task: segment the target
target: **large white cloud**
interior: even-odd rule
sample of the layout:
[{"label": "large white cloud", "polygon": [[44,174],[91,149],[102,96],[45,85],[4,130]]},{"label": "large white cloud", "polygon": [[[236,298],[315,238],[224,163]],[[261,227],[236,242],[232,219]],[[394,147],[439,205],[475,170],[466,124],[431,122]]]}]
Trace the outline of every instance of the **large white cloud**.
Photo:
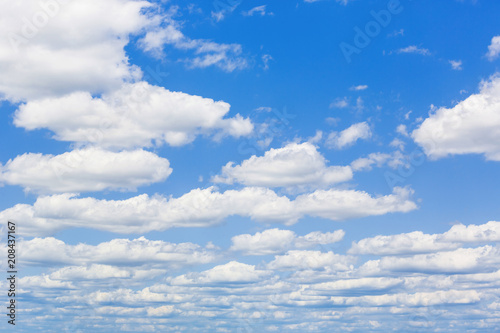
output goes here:
[{"label": "large white cloud", "polygon": [[309,194],[305,194],[297,197],[295,201],[298,211],[313,216],[334,220],[342,220],[361,217],[383,215],[392,212],[408,212],[416,209],[417,205],[409,199],[413,193],[412,189],[395,187],[392,195],[373,197],[364,191],[348,190],[319,190]]},{"label": "large white cloud", "polygon": [[419,231],[414,232],[388,236],[384,235],[380,235],[370,238],[363,239],[357,242],[353,242],[352,246],[348,253],[359,254],[388,255],[394,254],[423,253],[444,250],[450,250],[458,248],[461,245],[457,243],[439,241],[439,235],[433,235],[425,234]]},{"label": "large white cloud", "polygon": [[352,264],[355,262],[355,257],[336,254],[330,251],[325,253],[320,251],[290,250],[284,255],[276,256],[274,260],[270,262],[267,266],[269,269],[282,270],[316,269],[327,269],[344,271],[350,269]]},{"label": "large white cloud", "polygon": [[396,305],[403,306],[430,306],[440,304],[464,304],[475,303],[480,300],[481,294],[474,290],[467,291],[457,290],[448,290],[446,291],[423,292],[412,294],[406,294],[406,293],[387,295],[354,297],[333,297],[332,300],[335,305],[357,305],[361,304],[365,305],[380,306]]},{"label": "large white cloud", "polygon": [[337,291],[364,290],[362,291],[375,290],[380,290],[389,289],[399,285],[403,283],[403,280],[399,278],[389,278],[383,277],[381,278],[366,278],[346,279],[315,284],[310,288],[320,291],[322,295],[326,292]]},{"label": "large white cloud", "polygon": [[416,209],[416,205],[410,198],[412,192],[407,189],[395,188],[394,193],[386,196],[372,197],[368,193],[351,190],[338,190],[320,191],[298,196],[294,201],[285,196],[280,196],[270,189],[250,187],[239,190],[229,190],[222,193],[215,191],[213,187],[205,189],[196,189],[178,198],[167,198],[159,196],[150,197],[145,194],[125,200],[99,200],[92,198],[78,198],[71,194],[67,194],[39,197],[34,205],[20,204],[0,212],[0,218],[16,221],[22,221],[24,235],[45,235],[71,227],[86,227],[120,233],[143,233],[155,230],[164,230],[174,227],[205,227],[219,223],[227,217],[234,215],[249,217],[258,221],[275,222],[292,224],[307,215],[336,221],[375,215],[381,215],[393,212],[406,212]]},{"label": "large white cloud", "polygon": [[175,146],[184,145],[193,141],[198,134],[215,134],[219,137],[226,135],[238,137],[250,134],[253,130],[253,125],[248,118],[243,118],[239,114],[232,118],[225,118],[230,108],[228,103],[177,92],[172,92],[164,88],[150,85],[144,81],[133,84],[125,84],[118,90],[105,94],[100,98],[94,98],[87,92],[77,92],[61,97],[31,101],[20,106],[14,117],[14,125],[31,130],[45,128],[55,133],[54,138],[58,140],[92,144],[107,147],[124,148],[166,143]]},{"label": "large white cloud", "polygon": [[163,181],[172,173],[169,161],[150,152],[142,150],[115,152],[106,151],[98,148],[84,148],[58,155],[48,155],[29,153],[21,155],[7,162],[4,166],[0,165],[0,183],[23,186],[26,190],[45,193],[78,192],[110,190],[136,190],[137,187]]},{"label": "large white cloud", "polygon": [[489,245],[477,248],[462,248],[452,251],[446,251],[427,254],[422,254],[409,257],[386,257],[382,258],[379,265],[382,270],[410,272],[437,273],[469,273],[490,271],[497,267],[500,262],[499,256],[500,252],[498,248]]},{"label": "large white cloud", "polygon": [[500,126],[500,75],[496,74],[487,81],[482,82],[479,93],[472,95],[452,108],[440,108],[428,117],[417,129],[413,131],[412,136],[416,143],[423,147],[424,151],[430,158],[435,159],[457,154],[484,154],[487,160],[500,161]]},{"label": "large white cloud", "polygon": [[[115,239],[95,245],[83,244],[71,245],[55,238],[49,237],[47,238],[36,238],[24,241],[20,254],[25,264],[34,265],[72,265],[73,267],[63,269],[55,272],[52,278],[61,279],[65,276],[88,276],[103,268],[108,269],[111,275],[118,274],[119,270],[102,266],[107,265],[132,266],[136,267],[140,266],[179,267],[196,264],[204,264],[212,262],[218,257],[214,247],[204,247],[191,243],[172,243],[161,241],[149,240],[144,237],[133,239]],[[94,267],[85,265],[100,264],[101,266]],[[120,271],[120,274],[125,274],[125,271]]]},{"label": "large white cloud", "polygon": [[141,70],[129,64],[123,47],[129,43],[129,36],[158,23],[159,18],[144,12],[153,5],[146,1],[120,0],[98,1],[99,0],[77,1],[56,0],[48,1],[28,0],[16,3],[5,0],[1,0],[2,14],[0,21],[0,70],[2,74],[0,81],[0,94],[13,101],[67,93],[77,90],[85,90],[95,93],[119,87],[123,81],[128,81],[140,78]]},{"label": "large white cloud", "polygon": [[200,284],[205,285],[219,283],[229,284],[236,283],[238,284],[243,283],[251,283],[256,282],[273,273],[271,271],[255,269],[257,268],[253,265],[249,265],[233,261],[226,264],[217,266],[201,273],[193,273],[176,277],[171,282],[172,285]]},{"label": "large white cloud", "polygon": [[470,225],[466,226],[461,224],[454,225],[450,230],[441,234],[426,234],[420,231],[417,231],[395,235],[379,235],[354,242],[348,252],[352,254],[393,255],[416,253],[427,253],[439,251],[454,250],[460,247],[465,243],[479,243],[500,242],[500,222],[491,221],[481,225]]},{"label": "large white cloud", "polygon": [[342,230],[338,230],[334,232],[312,232],[304,236],[297,236],[292,230],[269,229],[262,232],[257,232],[255,235],[245,234],[234,236],[231,240],[232,242],[231,251],[241,251],[247,255],[262,255],[282,253],[290,249],[297,248],[309,248],[318,245],[325,245],[341,241],[346,233]]},{"label": "large white cloud", "polygon": [[136,66],[130,64],[125,49],[131,39],[140,36],[139,47],[160,57],[164,45],[170,45],[178,49],[191,52],[186,57],[178,60],[186,62],[189,67],[198,68],[217,66],[226,71],[231,71],[247,67],[248,63],[239,44],[219,44],[209,40],[191,39],[180,32],[180,24],[172,18],[177,15],[178,7],[172,6],[167,10],[161,9],[154,1],[126,0],[111,0],[107,1],[89,0],[85,1],[51,0],[42,1],[28,0],[17,3],[3,0],[0,3],[4,13],[0,19],[0,70],[2,74],[0,81],[0,97],[15,101],[65,94],[77,91],[86,91],[96,94],[117,89],[124,82],[133,82],[142,78],[142,71]]},{"label": "large white cloud", "polygon": [[280,149],[272,149],[268,151],[262,157],[253,156],[236,166],[231,162],[222,168],[222,175],[213,178],[214,182],[223,182],[230,183],[237,182],[249,186],[284,187],[326,187],[333,184],[350,180],[353,176],[352,169],[348,166],[327,166],[327,161],[314,145],[308,142],[300,144],[296,143],[291,143]]},{"label": "large white cloud", "polygon": [[475,224],[468,225],[458,224],[454,225],[451,229],[443,234],[442,237],[443,241],[466,243],[494,242],[500,242],[500,222],[494,221],[490,221],[486,223],[481,225],[473,225]]}]

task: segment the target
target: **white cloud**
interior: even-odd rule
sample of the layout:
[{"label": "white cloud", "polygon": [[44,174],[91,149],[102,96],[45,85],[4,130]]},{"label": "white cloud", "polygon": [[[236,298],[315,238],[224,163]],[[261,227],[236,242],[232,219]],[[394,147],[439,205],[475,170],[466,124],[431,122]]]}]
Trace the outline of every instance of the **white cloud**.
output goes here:
[{"label": "white cloud", "polygon": [[272,149],[268,151],[262,156],[258,157],[254,155],[240,164],[235,166],[232,161],[222,168],[222,175],[213,178],[213,182],[219,182],[230,183],[237,182],[249,186],[282,187],[327,187],[333,184],[347,181],[352,179],[353,175],[351,168],[348,166],[326,166],[327,161],[318,151],[316,146],[308,142],[300,144],[296,143],[291,143],[280,149]]},{"label": "white cloud", "polygon": [[330,133],[326,141],[326,146],[332,148],[338,149],[342,149],[352,145],[357,141],[361,139],[367,140],[372,136],[372,132],[369,125],[365,122],[355,124],[344,130],[340,132],[334,132]]},{"label": "white cloud", "polygon": [[[409,137],[409,133],[408,133],[406,125],[402,124],[401,124],[397,126],[396,131],[398,133],[404,136],[405,137]],[[408,119],[411,112],[411,110],[406,116],[405,114],[405,119]]]},{"label": "white cloud", "polygon": [[466,226],[462,224],[458,224],[453,226],[450,230],[443,234],[442,239],[446,241],[453,242],[468,243],[491,242],[500,242],[500,222],[492,221],[481,225],[470,225]]},{"label": "white cloud", "polygon": [[12,185],[19,185],[30,191],[46,193],[67,192],[77,192],[111,190],[136,190],[137,187],[163,181],[171,174],[172,170],[169,165],[169,161],[150,152],[142,150],[126,151],[116,153],[94,148],[85,148],[55,156],[29,153],[21,155],[7,162],[4,166],[0,166],[0,182]]},{"label": "white cloud", "polygon": [[493,36],[491,43],[488,47],[488,51],[486,55],[489,61],[493,61],[493,60],[497,59],[500,54],[500,36],[495,36],[494,38]]},{"label": "white cloud", "polygon": [[460,248],[453,251],[439,252],[428,254],[422,254],[409,257],[383,257],[380,261],[380,269],[385,270],[403,272],[442,273],[479,273],[497,268],[500,261],[500,252],[497,248],[487,245],[487,246],[476,248]]},{"label": "white cloud", "polygon": [[164,142],[174,146],[184,145],[193,141],[197,135],[215,133],[218,137],[226,135],[237,137],[248,135],[253,131],[253,125],[249,119],[242,118],[239,114],[232,118],[225,118],[231,106],[224,102],[178,92],[172,92],[161,87],[152,86],[145,82],[125,84],[118,90],[104,95],[100,98],[94,98],[87,92],[78,92],[57,98],[50,98],[32,101],[20,106],[15,114],[14,125],[30,130],[46,128],[56,133],[54,138],[58,140],[93,144],[106,147],[121,147],[152,146],[152,141],[158,145]]},{"label": "white cloud", "polygon": [[268,264],[266,268],[277,270],[299,270],[304,269],[323,270],[325,269],[337,271],[344,271],[349,270],[355,261],[354,257],[336,254],[330,251],[325,253],[318,251],[309,251],[293,250],[288,252],[284,255],[276,256],[275,259]]},{"label": "white cloud", "polygon": [[0,96],[15,102],[52,96],[59,96],[78,91],[87,91],[93,94],[98,94],[118,89],[125,82],[134,82],[142,79],[143,73],[137,66],[130,64],[125,49],[131,38],[140,37],[138,44],[145,51],[160,56],[164,45],[170,45],[178,49],[192,52],[182,60],[191,68],[215,66],[229,72],[248,67],[248,62],[242,55],[241,44],[220,44],[208,40],[192,39],[184,35],[179,29],[180,24],[173,19],[178,7],[174,6],[163,12],[155,2],[128,0],[111,0],[103,2],[96,0],[80,1],[52,0],[43,2],[34,0],[28,0],[18,4],[2,0],[3,15],[0,21],[0,30],[2,34],[0,41],[0,70],[3,74],[0,80]]},{"label": "white cloud", "polygon": [[211,17],[217,22],[222,21],[226,16],[230,14],[241,4],[241,0],[228,0],[226,1],[214,1],[213,4],[215,8],[215,11],[211,11]]},{"label": "white cloud", "polygon": [[249,265],[233,261],[224,265],[220,265],[206,271],[199,273],[191,273],[174,278],[171,282],[172,285],[184,285],[199,284],[204,285],[211,284],[224,283],[225,285],[234,283],[238,284],[245,283],[253,283],[257,282],[263,278],[267,277],[273,272],[265,270],[259,270],[253,265]]},{"label": "white cloud", "polygon": [[86,280],[94,280],[114,278],[126,278],[130,277],[133,273],[129,270],[113,266],[96,264],[93,264],[89,266],[71,266],[62,268],[50,274],[50,279],[55,280],[67,280],[71,281]]},{"label": "white cloud", "polygon": [[[149,30],[142,39],[138,41],[143,50],[159,57],[163,54],[164,45],[171,45],[180,50],[187,51],[192,50],[195,55],[181,60],[186,63],[188,67],[195,68],[204,68],[210,66],[215,66],[225,71],[230,72],[248,67],[248,61],[242,55],[242,46],[239,44],[221,44],[209,40],[199,39],[192,39],[184,35],[180,30],[180,25],[172,17],[177,10],[174,6],[169,16],[162,19],[164,27],[157,27]],[[220,18],[225,11],[221,11],[215,17]]]},{"label": "white cloud", "polygon": [[414,232],[396,235],[386,236],[379,235],[372,238],[367,238],[353,243],[349,253],[356,254],[388,255],[395,254],[418,253],[423,253],[444,250],[450,250],[458,248],[460,244],[439,241],[439,235],[431,235],[425,234],[420,231],[416,231]]},{"label": "white cloud", "polygon": [[350,89],[350,90],[355,91],[360,91],[368,89],[368,85],[360,85],[356,86],[352,86]]},{"label": "white cloud", "polygon": [[296,198],[295,202],[297,209],[303,213],[313,216],[334,220],[342,220],[350,218],[355,218],[367,216],[383,215],[392,212],[408,212],[417,208],[416,204],[409,199],[413,192],[413,190],[406,188],[394,188],[393,194],[385,196],[371,197],[368,193],[359,191],[349,190],[340,191],[332,190],[327,191],[321,190],[316,191],[310,194],[305,194]]},{"label": "white cloud", "polygon": [[389,34],[388,33],[388,37],[393,37],[404,36],[405,30],[403,29],[399,29],[401,30],[396,30]]},{"label": "white cloud", "polygon": [[363,239],[357,242],[353,242],[352,246],[348,253],[355,254],[388,255],[397,255],[415,253],[426,253],[439,251],[454,250],[460,247],[465,243],[481,243],[496,242],[500,241],[500,222],[492,221],[481,225],[470,225],[466,226],[461,224],[454,225],[450,230],[441,234],[426,234],[420,231],[388,236],[380,235],[370,238]]},{"label": "white cloud", "polygon": [[23,241],[22,256],[25,264],[34,265],[72,265],[76,267],[67,267],[52,273],[51,278],[56,279],[89,279],[93,276],[101,278],[105,275],[118,277],[122,275],[125,277],[137,273],[137,271],[123,270],[119,268],[107,267],[110,265],[129,266],[167,266],[173,268],[196,264],[203,264],[212,262],[218,257],[214,250],[191,243],[178,243],[180,244],[149,240],[143,237],[131,240],[127,239],[115,239],[95,245],[82,244],[70,245],[51,237],[46,238],[37,238]]},{"label": "white cloud", "polygon": [[78,198],[71,194],[67,194],[39,197],[33,205],[20,204],[0,212],[0,218],[23,222],[23,235],[45,235],[71,227],[82,227],[121,233],[141,233],[164,230],[175,227],[206,227],[219,223],[229,216],[236,215],[247,217],[257,221],[273,222],[291,224],[306,216],[320,217],[336,221],[397,212],[408,212],[417,208],[416,204],[411,200],[412,190],[395,187],[391,195],[372,197],[366,192],[351,190],[324,190],[297,196],[294,201],[285,196],[279,196],[269,189],[251,187],[240,190],[229,190],[222,193],[215,191],[213,187],[205,189],[196,189],[178,198],[150,197],[145,194],[125,200],[99,200],[92,198]]},{"label": "white cloud", "polygon": [[329,108],[344,108],[348,106],[349,104],[347,97],[343,97],[345,98],[338,98],[330,104]]},{"label": "white cloud", "polygon": [[267,7],[267,5],[260,5],[262,6],[257,6],[247,11],[243,11],[242,14],[245,16],[251,16],[258,15],[260,16],[273,15],[273,13],[269,12],[266,11]]},{"label": "white cloud", "polygon": [[304,236],[298,236],[291,230],[269,229],[262,232],[257,232],[255,235],[245,234],[235,236],[231,238],[232,244],[230,250],[235,251],[241,251],[246,255],[265,255],[282,253],[294,248],[309,248],[318,245],[325,245],[341,241],[345,235],[344,231],[340,230],[325,233],[319,232],[312,232]]},{"label": "white cloud", "polygon": [[398,53],[413,53],[422,55],[427,56],[431,54],[429,50],[425,48],[421,48],[417,46],[413,45],[412,45],[405,48],[398,49],[397,52]]},{"label": "white cloud", "polygon": [[460,60],[456,61],[454,60],[450,60],[449,62],[452,67],[453,70],[460,70],[464,69],[462,67],[462,61]]},{"label": "white cloud", "polygon": [[2,74],[0,81],[0,94],[4,94],[7,99],[15,101],[51,95],[59,95],[78,90],[84,90],[96,93],[119,87],[123,81],[135,80],[141,77],[140,69],[129,64],[124,48],[128,43],[130,34],[136,34],[156,23],[160,17],[146,13],[152,8],[152,4],[146,1],[112,0],[103,2],[98,0],[78,1],[55,1],[41,2],[34,0],[29,0],[18,3],[2,0],[1,5],[3,13],[0,23],[0,30],[3,36],[0,40],[0,70]]},{"label": "white cloud", "polygon": [[330,282],[326,282],[315,284],[311,288],[315,290],[322,291],[322,293],[330,291],[363,290],[365,291],[370,290],[382,290],[392,288],[399,285],[403,283],[403,280],[399,278],[389,278],[384,277],[380,278],[363,278],[353,279],[339,280]]},{"label": "white cloud", "polygon": [[254,235],[246,234],[235,236],[231,238],[232,244],[230,250],[235,251],[241,251],[248,255],[264,255],[280,253],[293,246],[293,242],[296,238],[296,234],[292,231],[288,230],[272,229],[259,232]]},{"label": "white cloud", "polygon": [[445,291],[423,292],[412,294],[406,294],[404,293],[388,295],[365,296],[357,297],[333,297],[332,300],[335,305],[347,305],[384,306],[392,305],[405,306],[409,306],[413,307],[418,306],[429,306],[441,304],[462,304],[475,303],[480,300],[480,294],[476,291],[472,290],[468,291],[456,290],[449,290]]},{"label": "white cloud", "polygon": [[392,168],[396,168],[406,163],[403,155],[399,150],[390,154],[384,153],[372,153],[365,157],[359,158],[351,163],[351,167],[353,171],[360,171],[371,170],[374,165],[381,167],[386,164]]},{"label": "white cloud", "polygon": [[487,160],[500,161],[500,133],[498,129],[500,125],[500,75],[496,74],[482,84],[479,94],[472,95],[452,108],[440,108],[428,117],[417,129],[413,131],[412,136],[416,143],[423,147],[426,154],[431,158],[436,159],[456,154],[484,154]]},{"label": "white cloud", "polygon": [[51,277],[47,275],[43,275],[41,276],[30,276],[22,277],[19,282],[22,286],[22,288],[34,288],[55,289],[76,289],[71,282],[61,281],[51,279]]}]

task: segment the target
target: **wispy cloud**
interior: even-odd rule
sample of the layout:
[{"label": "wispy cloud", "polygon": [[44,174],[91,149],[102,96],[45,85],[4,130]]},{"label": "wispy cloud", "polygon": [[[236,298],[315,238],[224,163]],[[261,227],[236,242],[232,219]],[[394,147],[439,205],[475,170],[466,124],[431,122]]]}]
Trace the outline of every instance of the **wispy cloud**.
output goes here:
[{"label": "wispy cloud", "polygon": [[462,66],[462,61],[460,60],[450,60],[449,62],[453,70],[457,70],[459,71],[463,69]]},{"label": "wispy cloud", "polygon": [[431,55],[431,53],[428,49],[424,48],[421,48],[415,45],[412,45],[407,47],[398,49],[396,52],[396,53],[401,54],[418,54],[422,55],[427,56]]}]

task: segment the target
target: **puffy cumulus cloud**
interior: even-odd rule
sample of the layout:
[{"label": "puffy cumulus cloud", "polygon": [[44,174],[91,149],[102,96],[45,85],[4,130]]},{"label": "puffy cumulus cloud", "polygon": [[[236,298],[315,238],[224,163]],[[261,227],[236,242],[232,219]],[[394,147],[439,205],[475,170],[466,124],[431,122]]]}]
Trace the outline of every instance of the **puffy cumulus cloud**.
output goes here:
[{"label": "puffy cumulus cloud", "polygon": [[182,275],[172,279],[171,284],[174,285],[192,285],[229,284],[253,283],[257,282],[266,277],[269,277],[272,273],[271,271],[255,269],[257,268],[253,265],[249,265],[233,261],[232,261],[226,264],[217,266],[201,273],[191,273],[186,275]]},{"label": "puffy cumulus cloud", "polygon": [[[140,272],[132,272],[112,267],[108,265],[134,266],[134,267],[146,265],[150,266],[166,266],[175,268],[187,265],[211,263],[217,258],[217,252],[212,248],[202,247],[192,243],[178,243],[180,244],[149,240],[143,237],[131,240],[127,239],[115,239],[95,245],[82,244],[70,245],[51,237],[47,238],[35,238],[31,240],[23,241],[22,256],[25,264],[32,265],[72,265],[76,267],[67,267],[55,272],[50,277],[54,279],[77,278],[83,279],[91,276],[103,278],[103,275],[120,277],[122,275],[139,274]],[[91,267],[85,267],[88,263]]]},{"label": "puffy cumulus cloud", "polygon": [[313,247],[317,245],[325,245],[341,241],[346,233],[342,230],[338,230],[334,232],[312,232],[304,236],[298,236],[291,230],[269,229],[262,232],[257,232],[255,235],[245,234],[235,236],[231,238],[232,244],[230,250],[235,251],[241,251],[247,255],[264,255],[282,253],[293,248],[306,248]]},{"label": "puffy cumulus cloud", "polygon": [[416,255],[409,257],[385,257],[381,259],[379,265],[380,269],[384,270],[404,272],[442,273],[468,273],[490,271],[498,266],[500,262],[499,256],[500,252],[498,248],[487,245],[479,248],[462,248],[452,251],[438,252],[427,254]]},{"label": "puffy cumulus cloud", "polygon": [[179,313],[179,310],[176,310],[174,306],[170,305],[166,306],[152,307],[148,307],[146,310],[148,316],[157,317],[163,317],[174,314],[175,313]]},{"label": "puffy cumulus cloud", "polygon": [[[149,288],[145,288],[141,290],[135,291],[128,289],[121,288],[108,291],[101,291],[99,290],[85,295],[77,294],[61,296],[56,298],[56,302],[69,303],[73,303],[75,302],[94,305],[102,303],[124,305],[135,305],[139,303],[145,304],[164,303],[171,302],[174,298],[171,296],[159,293],[151,292]],[[189,300],[189,295],[184,298]]]},{"label": "puffy cumulus cloud", "polygon": [[142,150],[115,152],[106,151],[98,148],[91,147],[75,150],[59,155],[47,155],[31,153],[27,153],[10,160],[4,166],[0,165],[0,182],[11,185],[20,185],[28,191],[46,193],[77,192],[111,190],[136,190],[137,187],[163,181],[172,173],[169,161],[150,152]]},{"label": "puffy cumulus cloud", "polygon": [[365,140],[371,138],[372,132],[370,126],[366,122],[362,122],[353,125],[346,129],[340,132],[334,132],[330,133],[325,143],[327,147],[332,148],[338,149],[342,149],[351,146],[359,140],[363,139]]},{"label": "puffy cumulus cloud", "polygon": [[404,279],[398,278],[390,278],[386,277],[374,278],[369,277],[367,278],[341,279],[336,281],[319,283],[311,286],[311,289],[315,290],[324,294],[324,292],[337,292],[341,291],[345,292],[349,292],[353,290],[361,290],[365,291],[376,290],[384,290],[393,288],[402,284]]},{"label": "puffy cumulus cloud", "polygon": [[128,44],[130,36],[159,23],[159,16],[147,14],[153,5],[146,1],[120,0],[112,0],[104,2],[96,0],[83,1],[68,1],[64,0],[43,1],[29,0],[18,3],[2,0],[3,15],[0,21],[0,30],[2,34],[0,41],[0,70],[3,74],[0,79],[0,92],[5,98],[15,101],[51,95],[58,95],[78,90],[84,90],[96,93],[119,87],[123,81],[134,81],[142,76],[140,69],[129,64],[123,47]]},{"label": "puffy cumulus cloud", "polygon": [[473,243],[484,242],[500,242],[500,222],[495,221],[491,221],[487,223],[480,225],[468,225],[468,226],[461,224],[454,225],[450,230],[443,234],[442,239],[447,241],[454,242],[468,243],[469,242]]},{"label": "puffy cumulus cloud", "polygon": [[421,293],[408,294],[404,293],[388,295],[365,296],[359,297],[333,297],[332,300],[335,305],[360,305],[381,306],[396,305],[400,306],[404,305],[413,307],[418,306],[429,306],[441,304],[468,304],[478,302],[481,298],[481,294],[474,290],[449,290],[447,291],[421,292]]},{"label": "puffy cumulus cloud", "polygon": [[498,129],[500,125],[500,74],[495,74],[488,81],[482,82],[479,93],[472,95],[452,108],[440,108],[428,117],[412,134],[414,141],[422,147],[427,155],[433,159],[443,158],[449,155],[466,154],[484,154],[487,160],[500,161],[500,133]]},{"label": "puffy cumulus cloud", "polygon": [[356,254],[392,255],[393,254],[422,253],[444,250],[450,250],[458,248],[460,244],[439,241],[439,235],[433,235],[425,234],[419,230],[414,232],[389,236],[379,235],[372,238],[367,238],[353,243],[349,253]]},{"label": "puffy cumulus cloud", "polygon": [[481,243],[496,242],[500,241],[500,222],[492,221],[481,225],[470,225],[466,226],[461,224],[454,225],[449,231],[441,234],[426,234],[420,231],[413,232],[394,235],[378,235],[374,237],[363,239],[357,242],[353,242],[351,247],[348,252],[352,254],[391,255],[395,255],[417,253],[424,253],[450,250],[454,250],[460,247],[465,243]]},{"label": "puffy cumulus cloud", "polygon": [[62,268],[50,274],[50,278],[53,280],[68,280],[72,281],[77,280],[94,280],[114,278],[125,278],[130,277],[131,273],[130,271],[122,268],[107,265],[93,264],[89,266],[71,266]]},{"label": "puffy cumulus cloud", "polygon": [[488,51],[486,55],[487,59],[491,61],[497,59],[500,54],[500,36],[495,36],[494,38],[493,36],[491,43],[488,47]]},{"label": "puffy cumulus cloud", "polygon": [[192,68],[202,68],[214,65],[228,72],[248,67],[248,63],[239,44],[221,44],[208,40],[192,39],[184,35],[180,30],[180,24],[173,19],[177,12],[177,6],[171,6],[166,10],[154,2],[131,0],[112,0],[104,2],[93,0],[83,2],[63,0],[51,0],[43,1],[29,0],[19,4],[2,0],[3,16],[0,20],[0,30],[2,34],[0,41],[0,69],[3,74],[0,80],[0,96],[13,101],[17,101],[64,94],[76,91],[88,91],[95,94],[117,89],[123,82],[133,82],[142,78],[142,71],[136,66],[130,64],[125,49],[131,38],[139,37],[138,46],[145,51],[161,57],[165,44],[191,53],[181,60]]},{"label": "puffy cumulus cloud", "polygon": [[352,269],[352,265],[355,261],[355,257],[336,254],[330,251],[325,253],[320,251],[292,250],[283,255],[276,256],[274,260],[267,264],[267,268],[275,270],[294,270],[307,269],[320,270],[325,269],[337,271],[345,271]]},{"label": "puffy cumulus cloud", "polygon": [[99,200],[92,198],[79,198],[72,194],[67,194],[39,197],[33,205],[20,204],[0,212],[0,218],[13,221],[23,221],[23,235],[45,235],[71,227],[82,227],[121,233],[143,233],[155,230],[159,231],[174,227],[206,227],[219,223],[227,217],[234,215],[249,217],[254,220],[290,224],[295,223],[306,215],[334,220],[343,220],[374,215],[381,215],[393,212],[406,212],[416,209],[416,205],[410,198],[412,191],[407,189],[395,188],[392,195],[373,197],[366,193],[353,190],[340,190],[318,191],[308,194],[297,196],[294,201],[285,196],[280,196],[270,189],[250,187],[239,190],[231,190],[221,193],[211,187],[206,189],[196,189],[178,198],[167,198],[159,196],[150,197],[146,194],[123,200]]},{"label": "puffy cumulus cloud", "polygon": [[237,115],[231,118],[225,118],[231,106],[224,102],[178,92],[172,92],[164,88],[150,85],[144,82],[130,84],[125,84],[118,90],[104,94],[101,98],[93,97],[87,92],[77,92],[64,96],[31,101],[20,106],[14,117],[14,125],[30,130],[45,128],[55,133],[54,138],[58,140],[97,145],[105,147],[126,148],[166,143],[173,146],[180,146],[190,143],[199,135],[217,134],[217,138],[228,135],[238,137],[250,134],[253,130],[253,125],[249,119]]},{"label": "puffy cumulus cloud", "polygon": [[370,216],[383,215],[392,212],[408,212],[417,209],[417,205],[409,199],[413,193],[412,189],[396,187],[390,195],[374,197],[363,191],[347,190],[319,190],[309,194],[305,194],[297,197],[295,201],[298,210],[304,214],[334,220],[342,220]]},{"label": "puffy cumulus cloud", "polygon": [[141,195],[124,200],[98,200],[94,198],[78,198],[71,194],[67,194],[39,197],[33,206],[22,204],[17,205],[0,213],[14,221],[25,221],[24,233],[30,235],[37,235],[50,234],[56,231],[71,227],[85,227],[121,233],[141,233],[164,230],[174,227],[206,227],[219,223],[225,218],[232,215],[240,215],[249,216],[258,220],[296,222],[300,216],[294,211],[291,201],[286,197],[280,197],[273,191],[261,188],[247,188],[240,191],[233,190],[222,193],[215,191],[214,188],[196,189],[178,198],[167,198],[160,196],[151,197],[146,194]]},{"label": "puffy cumulus cloud", "polygon": [[237,182],[249,186],[282,187],[322,187],[351,180],[353,176],[352,169],[348,166],[326,166],[327,162],[323,155],[318,151],[316,146],[308,142],[299,144],[297,143],[291,143],[282,148],[269,150],[261,157],[254,156],[244,161],[239,165],[235,165],[232,161],[222,168],[222,175],[213,178],[213,182],[221,182],[230,183]]},{"label": "puffy cumulus cloud", "polygon": [[72,283],[67,281],[60,281],[52,279],[47,275],[43,275],[39,276],[30,276],[22,277],[19,282],[22,286],[23,289],[29,288],[44,289],[76,289]]}]

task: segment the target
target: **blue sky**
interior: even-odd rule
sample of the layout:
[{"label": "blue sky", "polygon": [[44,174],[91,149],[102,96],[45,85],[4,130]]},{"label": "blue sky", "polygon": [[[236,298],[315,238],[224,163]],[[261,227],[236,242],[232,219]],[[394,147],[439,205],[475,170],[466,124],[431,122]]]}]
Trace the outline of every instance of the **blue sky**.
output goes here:
[{"label": "blue sky", "polygon": [[[494,332],[500,328],[500,221],[499,195],[500,131],[500,4],[492,1],[359,1],[309,0],[265,2],[226,0],[204,2],[111,0],[103,1],[26,0],[16,4],[3,0],[0,22],[0,110],[0,211],[2,243],[6,250],[6,221],[17,222],[19,269],[16,330],[23,332],[152,332]],[[4,319],[2,330],[12,330]]]}]

